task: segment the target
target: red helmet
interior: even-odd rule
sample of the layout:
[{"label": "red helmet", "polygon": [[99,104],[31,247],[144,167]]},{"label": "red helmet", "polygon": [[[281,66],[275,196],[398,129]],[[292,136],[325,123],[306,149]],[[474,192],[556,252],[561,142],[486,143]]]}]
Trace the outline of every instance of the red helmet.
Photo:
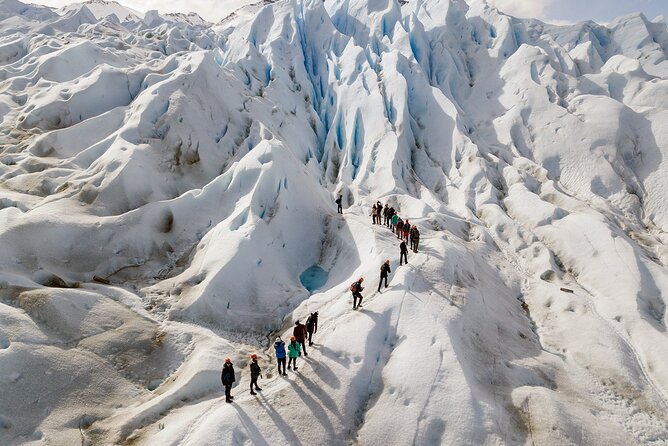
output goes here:
[{"label": "red helmet", "polygon": [[295,341],[296,339],[296,337],[295,336],[291,336],[290,339],[291,341]]},{"label": "red helmet", "polygon": [[257,355],[255,354],[251,354],[250,357],[251,359],[255,360],[257,359]]},{"label": "red helmet", "polygon": [[231,358],[227,357],[229,358],[225,358],[225,362],[228,363],[232,362],[231,361]]},{"label": "red helmet", "polygon": [[359,282],[363,282],[364,278],[362,277],[360,277],[359,280]]}]

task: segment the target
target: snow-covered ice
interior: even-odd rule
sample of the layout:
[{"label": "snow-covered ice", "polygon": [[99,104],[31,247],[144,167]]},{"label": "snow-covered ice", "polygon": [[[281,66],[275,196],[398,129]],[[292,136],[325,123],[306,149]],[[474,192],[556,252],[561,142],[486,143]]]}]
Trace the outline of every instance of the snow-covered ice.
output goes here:
[{"label": "snow-covered ice", "polygon": [[[0,444],[134,444],[139,445],[276,444],[541,444],[668,445],[668,336],[665,329],[668,288],[668,162],[664,157],[668,143],[668,32],[666,24],[635,13],[604,25],[589,22],[562,26],[511,17],[482,1],[444,0],[285,0],[250,3],[214,25],[194,14],[140,13],[110,1],[94,0],[57,10],[12,0],[0,0]],[[289,339],[294,324],[316,310],[321,315],[314,345],[287,377],[276,375],[273,339]],[[384,225],[371,225],[370,208],[378,200],[389,203],[421,230],[420,250],[399,267],[399,239]],[[224,358],[230,356],[236,367],[235,404],[226,404],[219,376]],[[249,395],[249,354],[258,353],[263,373],[259,395]],[[362,275],[365,279],[363,308],[352,312],[349,285]],[[391,259],[390,287],[377,294],[380,264]],[[344,215],[337,214],[334,199],[342,194]]]}]

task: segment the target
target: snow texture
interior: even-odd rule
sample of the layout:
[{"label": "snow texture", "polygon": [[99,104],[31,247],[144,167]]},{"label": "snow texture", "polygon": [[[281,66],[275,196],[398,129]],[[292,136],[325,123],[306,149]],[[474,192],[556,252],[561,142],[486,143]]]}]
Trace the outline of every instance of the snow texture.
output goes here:
[{"label": "snow texture", "polygon": [[[0,445],[74,444],[193,445],[218,444],[413,444],[668,445],[668,342],[666,312],[668,265],[668,126],[668,32],[665,21],[652,22],[637,13],[604,25],[588,22],[563,27],[509,16],[481,1],[468,6],[463,0],[281,0],[249,4],[215,25],[194,14],[137,13],[114,2],[95,0],[58,10],[0,0]],[[321,315],[314,345],[287,378],[275,374],[273,338],[291,336],[293,324],[316,310]],[[421,230],[419,253],[409,252],[408,265],[398,266],[398,240],[387,227],[371,224],[370,207],[377,200],[389,203]],[[222,360],[231,356],[237,371],[234,404],[225,404],[220,379]],[[263,391],[254,397],[248,394],[250,352],[260,355]],[[363,308],[352,312],[349,285],[364,276]],[[391,259],[390,287],[377,294],[378,268]],[[344,215],[337,214],[334,199],[343,195]]]}]

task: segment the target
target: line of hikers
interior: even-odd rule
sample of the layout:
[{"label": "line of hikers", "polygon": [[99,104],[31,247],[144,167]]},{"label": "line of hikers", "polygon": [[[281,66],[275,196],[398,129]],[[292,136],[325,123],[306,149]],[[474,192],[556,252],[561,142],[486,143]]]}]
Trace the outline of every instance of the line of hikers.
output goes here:
[{"label": "line of hikers", "polygon": [[[301,356],[303,350],[304,356],[308,356],[306,345],[307,338],[309,347],[313,345],[312,338],[317,331],[318,323],[318,312],[311,313],[304,324],[297,320],[286,351],[285,343],[280,336],[276,337],[274,345],[278,367],[278,375],[287,376],[286,369],[286,358],[288,359],[287,370],[298,370],[297,358]],[[410,240],[411,248],[417,254],[420,235],[419,231],[415,225],[411,225],[408,219],[404,221],[400,218],[394,208],[387,203],[383,206],[379,200],[373,205],[371,213],[373,224],[383,224],[390,228],[401,241],[400,245],[400,266],[408,263],[407,256],[408,250],[405,242]],[[231,394],[231,389],[235,379],[234,368],[230,358],[226,358],[222,371],[221,380],[225,389],[226,403],[232,403],[234,398]],[[263,390],[257,385],[258,378],[262,377],[256,354],[252,354],[250,366],[251,377],[250,388],[250,395],[256,395],[256,391]],[[365,278],[361,277],[350,286],[353,298],[353,311],[361,307],[363,297],[361,293],[364,289],[362,284]],[[380,293],[383,281],[388,288],[388,277],[391,271],[389,258],[380,266],[380,281],[378,287]],[[342,214],[342,194],[336,200],[338,214]]]},{"label": "line of hikers", "polygon": [[418,229],[415,225],[411,225],[408,219],[404,220],[400,217],[394,208],[387,203],[383,206],[379,200],[372,207],[371,213],[372,219],[372,224],[382,224],[390,228],[397,236],[401,241],[410,241],[411,250],[416,253],[418,252],[420,233]]},{"label": "line of hikers", "polygon": [[[308,356],[306,349],[306,342],[308,339],[308,345],[312,346],[313,334],[317,333],[318,323],[318,311],[310,314],[305,324],[300,323],[297,319],[286,352],[286,345],[279,335],[275,340],[274,346],[278,367],[278,375],[287,376],[286,369],[286,358],[288,359],[287,366],[288,370],[298,370],[297,359],[301,355],[303,350],[304,356]],[[221,380],[225,389],[226,403],[232,403],[234,398],[231,394],[231,390],[232,386],[235,381],[235,374],[233,365],[230,358],[226,358],[222,369]],[[251,355],[250,372],[251,372],[250,395],[257,395],[256,391],[262,390],[258,385],[258,378],[262,377],[261,370],[255,353]]]}]

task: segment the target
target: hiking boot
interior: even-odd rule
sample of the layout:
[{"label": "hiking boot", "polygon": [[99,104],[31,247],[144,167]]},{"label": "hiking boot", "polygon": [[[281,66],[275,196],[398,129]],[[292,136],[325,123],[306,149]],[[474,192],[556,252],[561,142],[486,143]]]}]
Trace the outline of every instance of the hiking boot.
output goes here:
[{"label": "hiking boot", "polygon": [[256,389],[254,390],[258,391],[262,391],[262,388],[256,387]]},{"label": "hiking boot", "polygon": [[231,403],[234,402],[230,399],[226,399],[225,402],[227,403]]},{"label": "hiking boot", "polygon": [[251,391],[250,394],[253,395],[258,395],[253,391]]},{"label": "hiking boot", "polygon": [[283,373],[282,376],[288,376],[288,374],[287,373]]}]

